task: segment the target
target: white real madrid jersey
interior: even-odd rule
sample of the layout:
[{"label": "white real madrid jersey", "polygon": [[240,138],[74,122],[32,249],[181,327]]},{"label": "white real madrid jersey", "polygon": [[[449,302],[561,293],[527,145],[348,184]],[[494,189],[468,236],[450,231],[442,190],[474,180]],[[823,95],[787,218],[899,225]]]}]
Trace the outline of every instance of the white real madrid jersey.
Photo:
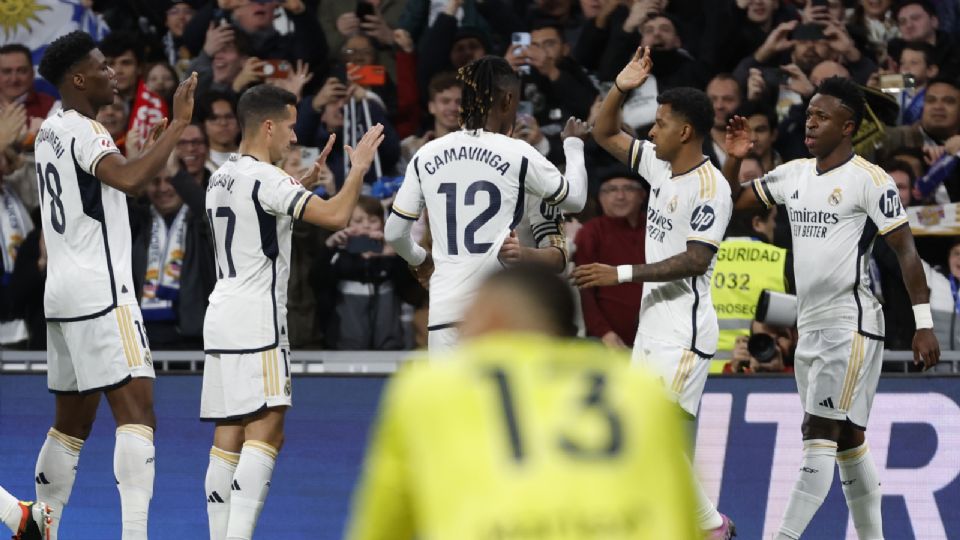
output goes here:
[{"label": "white real madrid jersey", "polygon": [[36,166],[42,226],[48,259],[44,303],[47,321],[72,321],[92,318],[105,314],[118,305],[135,304],[131,265],[131,234],[125,193],[100,182],[95,175],[97,166],[106,155],[119,152],[107,130],[97,122],[73,110],[61,110],[44,120],[35,141]]},{"label": "white real madrid jersey", "polygon": [[656,159],[654,143],[634,140],[630,152],[631,165],[649,183],[651,191],[648,203],[645,250],[647,265],[660,262],[685,252],[689,242],[697,242],[710,247],[715,253],[704,275],[666,282],[645,282],[640,311],[638,334],[677,345],[692,351],[703,357],[710,357],[716,352],[719,330],[711,296],[711,281],[717,251],[731,217],[732,205],[730,189],[721,172],[706,159],[693,169],[675,173],[668,162]]},{"label": "white real madrid jersey", "polygon": [[569,184],[556,167],[526,142],[483,130],[464,130],[448,134],[423,145],[408,165],[404,181],[394,201],[392,212],[400,218],[417,220],[423,208],[427,209],[433,244],[431,251],[436,268],[430,282],[429,324],[431,329],[440,329],[457,323],[483,278],[500,267],[498,256],[501,245],[511,230],[517,228],[526,209],[526,194],[542,199],[549,205],[559,205],[568,196]]},{"label": "white real madrid jersey", "polygon": [[798,327],[801,332],[826,329],[850,329],[880,340],[885,332],[881,306],[871,291],[867,257],[877,234],[886,234],[902,226],[907,226],[907,215],[901,204],[898,191],[893,181],[885,171],[857,155],[835,168],[818,172],[815,159],[798,159],[782,165],[752,183],[758,199],[768,206],[782,204],[786,206],[791,226],[798,304]]},{"label": "white real madrid jersey", "polygon": [[281,169],[247,155],[234,155],[210,177],[206,197],[206,211],[213,233],[218,279],[209,300],[204,323],[204,348],[207,353],[246,353],[272,349],[287,339],[286,306],[291,244],[291,231],[294,219],[301,219],[307,202],[313,195]]}]

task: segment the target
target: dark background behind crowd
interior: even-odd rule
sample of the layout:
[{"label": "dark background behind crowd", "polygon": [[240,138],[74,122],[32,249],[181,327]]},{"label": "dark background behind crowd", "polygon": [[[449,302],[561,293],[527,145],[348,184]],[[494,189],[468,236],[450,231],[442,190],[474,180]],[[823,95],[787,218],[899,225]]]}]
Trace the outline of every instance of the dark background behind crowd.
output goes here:
[{"label": "dark background behind crowd", "polygon": [[[127,155],[136,155],[142,138],[136,123],[167,106],[179,81],[194,70],[199,74],[195,125],[184,131],[166,171],[136,200],[130,199],[135,278],[152,347],[201,349],[203,312],[216,277],[203,205],[204,186],[211,173],[237,150],[239,131],[235,109],[239,93],[256,84],[275,84],[298,94],[297,145],[280,167],[299,178],[332,134],[342,143],[355,141],[373,123],[384,123],[386,137],[366,179],[365,193],[347,229],[331,234],[296,224],[290,284],[290,337],[293,348],[402,349],[424,345],[427,294],[383,241],[384,213],[411,157],[425,142],[458,129],[460,89],[455,70],[484,55],[503,55],[522,77],[520,110],[514,134],[562,167],[561,126],[570,115],[593,121],[600,100],[638,45],[652,48],[653,75],[625,100],[623,128],[643,138],[654,120],[657,94],[678,85],[704,89],[715,107],[714,128],[703,150],[718,166],[724,162],[723,129],[731,114],[745,115],[757,136],[753,157],[744,163],[741,180],[748,181],[791,159],[809,157],[803,144],[804,110],[818,83],[829,76],[850,77],[866,88],[869,114],[856,139],[858,153],[884,167],[895,180],[905,206],[947,204],[960,199],[960,0],[276,0],[84,1],[112,29],[99,46],[116,72],[121,97],[97,116]],[[42,302],[45,253],[38,223],[38,198],[31,143],[42,119],[59,108],[58,97],[35,75],[30,49],[8,42],[0,50],[0,168],[3,200],[0,233],[4,242],[0,343],[15,347],[45,348]],[[593,202],[581,216],[566,216],[566,239],[572,262],[642,263],[647,183],[588,141],[585,152]],[[956,349],[960,245],[955,237],[918,237],[942,348]],[[617,348],[632,345],[643,286],[632,284],[582,293],[584,333]],[[726,352],[734,371],[790,370],[796,329],[770,328],[748,320]],[[872,251],[871,274],[885,307],[888,349],[909,349],[914,325],[894,254],[879,240]],[[787,214],[735,215],[727,235],[790,251],[790,234]],[[341,144],[337,144],[320,176],[319,196],[334,195],[347,173]],[[744,336],[769,333],[778,345],[778,360],[758,363]],[[790,264],[782,265],[783,289],[791,289]],[[430,240],[421,222],[418,235],[426,245]]]}]

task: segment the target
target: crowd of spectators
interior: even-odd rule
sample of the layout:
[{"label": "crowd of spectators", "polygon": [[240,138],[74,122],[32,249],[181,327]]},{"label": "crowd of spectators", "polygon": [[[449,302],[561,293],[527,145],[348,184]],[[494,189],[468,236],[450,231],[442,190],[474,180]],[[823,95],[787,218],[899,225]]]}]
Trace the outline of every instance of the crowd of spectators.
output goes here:
[{"label": "crowd of spectators", "polygon": [[[858,152],[883,166],[896,180],[904,206],[946,204],[960,200],[960,4],[955,0],[176,0],[130,3],[95,0],[90,3],[112,30],[99,46],[116,74],[120,96],[97,117],[128,155],[137,153],[143,135],[132,128],[145,94],[166,111],[176,84],[192,71],[199,73],[194,126],[185,131],[167,168],[130,207],[135,277],[148,332],[154,348],[200,348],[205,299],[216,278],[202,204],[204,183],[238,146],[237,97],[257,83],[282,86],[300,97],[296,129],[299,144],[281,166],[290,173],[308,168],[330,136],[351,143],[377,121],[385,125],[385,138],[349,228],[331,235],[296,224],[291,272],[291,345],[337,349],[402,349],[422,344],[426,292],[382,241],[383,215],[414,152],[428,141],[457,129],[460,89],[455,70],[486,54],[502,55],[522,77],[520,109],[514,134],[562,167],[561,127],[570,115],[592,122],[601,98],[638,45],[652,48],[653,74],[624,101],[623,128],[643,138],[653,121],[658,93],[676,86],[703,88],[715,107],[714,127],[703,154],[722,166],[724,126],[733,113],[746,117],[756,136],[755,157],[744,164],[745,174],[758,176],[789,160],[809,156],[803,143],[806,104],[820,80],[837,75],[851,78],[866,88],[868,115],[855,140]],[[3,280],[0,286],[0,344],[44,348],[42,295],[45,260],[31,142],[44,118],[59,108],[58,97],[39,90],[29,48],[11,42],[0,47],[0,184]],[[568,250],[574,262],[643,262],[646,183],[588,140],[585,153],[594,203],[580,216],[566,216]],[[953,349],[960,331],[957,324],[960,245],[952,238],[918,238],[918,248],[927,265],[942,347]],[[582,293],[584,333],[617,348],[632,344],[642,288],[636,284]],[[913,321],[894,255],[879,239],[870,264],[875,287],[885,303],[888,348],[909,348]],[[734,218],[744,235],[790,249],[789,221],[784,212]],[[334,195],[347,173],[341,144],[336,145],[320,175],[319,196]],[[750,369],[741,339],[730,352],[738,367]],[[751,332],[769,332],[786,339],[791,333],[753,325]],[[783,345],[778,366],[789,367],[790,345]]]}]

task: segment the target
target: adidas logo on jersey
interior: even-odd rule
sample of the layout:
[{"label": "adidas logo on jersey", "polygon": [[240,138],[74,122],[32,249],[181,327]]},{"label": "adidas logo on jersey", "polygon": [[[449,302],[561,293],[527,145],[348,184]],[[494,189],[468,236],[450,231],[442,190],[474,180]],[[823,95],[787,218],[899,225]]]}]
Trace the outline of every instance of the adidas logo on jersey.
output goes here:
[{"label": "adidas logo on jersey", "polygon": [[51,483],[46,478],[44,473],[42,472],[36,476],[35,481],[38,484],[44,485],[48,485]]},{"label": "adidas logo on jersey", "polygon": [[823,407],[834,409],[835,409],[835,407],[831,397],[829,397],[817,404]]},{"label": "adidas logo on jersey", "polygon": [[234,480],[232,484],[231,489],[233,491],[240,491],[241,489],[237,481],[238,480]]},{"label": "adidas logo on jersey", "polygon": [[795,200],[799,199],[799,191],[797,190],[791,195],[790,199]]},{"label": "adidas logo on jersey", "polygon": [[213,491],[209,496],[207,500],[208,502],[213,503],[223,503],[225,502],[219,494],[215,491]]}]

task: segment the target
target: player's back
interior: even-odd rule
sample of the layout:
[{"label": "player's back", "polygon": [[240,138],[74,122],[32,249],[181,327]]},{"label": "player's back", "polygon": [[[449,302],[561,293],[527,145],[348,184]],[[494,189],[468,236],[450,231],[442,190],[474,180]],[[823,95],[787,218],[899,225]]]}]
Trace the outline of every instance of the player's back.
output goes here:
[{"label": "player's back", "polygon": [[218,279],[210,298],[204,325],[204,348],[209,352],[251,352],[272,348],[286,340],[286,303],[289,266],[292,218],[300,218],[310,194],[295,180],[278,168],[246,155],[234,155],[210,177],[206,197],[206,211],[213,233]]},{"label": "player's back", "polygon": [[[414,159],[416,173],[428,213],[433,245],[432,254],[436,270],[431,280],[430,325],[441,325],[459,322],[460,312],[467,305],[482,277],[499,268],[498,254],[505,237],[519,224],[525,208],[525,192],[537,193],[545,183],[542,162],[546,160],[526,143],[503,135],[482,130],[464,130],[448,134],[427,144],[418,151]],[[554,203],[566,195],[562,193],[548,193],[545,198]]]},{"label": "player's back", "polygon": [[411,538],[454,539],[526,537],[533,530],[540,539],[697,539],[688,467],[684,461],[678,413],[665,399],[661,384],[641,370],[630,369],[626,357],[595,344],[525,335],[500,335],[477,341],[459,350],[450,362],[413,364],[394,379],[386,392],[355,509],[350,539]]},{"label": "player's back", "polygon": [[95,175],[97,165],[107,154],[119,152],[107,130],[97,122],[73,110],[61,110],[44,121],[35,141],[35,151],[41,218],[48,260],[44,307],[47,319],[64,321],[86,319],[107,313],[116,306],[136,303],[131,271],[131,235],[125,194],[99,181]]}]

